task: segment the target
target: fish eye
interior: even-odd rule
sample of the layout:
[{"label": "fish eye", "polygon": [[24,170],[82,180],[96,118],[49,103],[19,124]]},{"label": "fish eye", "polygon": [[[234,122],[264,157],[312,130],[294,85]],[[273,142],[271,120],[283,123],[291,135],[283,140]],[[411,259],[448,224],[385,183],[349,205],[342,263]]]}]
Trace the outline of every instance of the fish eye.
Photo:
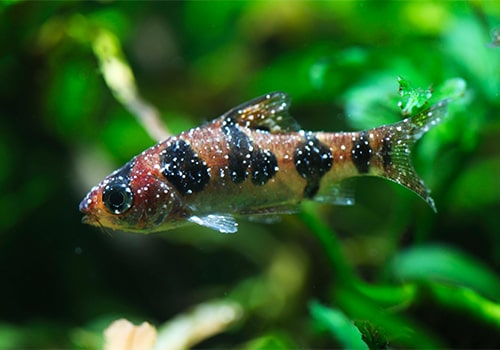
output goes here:
[{"label": "fish eye", "polygon": [[127,211],[132,205],[133,199],[133,195],[130,187],[125,184],[109,184],[104,190],[102,195],[102,199],[104,204],[109,211],[114,214],[121,214]]}]

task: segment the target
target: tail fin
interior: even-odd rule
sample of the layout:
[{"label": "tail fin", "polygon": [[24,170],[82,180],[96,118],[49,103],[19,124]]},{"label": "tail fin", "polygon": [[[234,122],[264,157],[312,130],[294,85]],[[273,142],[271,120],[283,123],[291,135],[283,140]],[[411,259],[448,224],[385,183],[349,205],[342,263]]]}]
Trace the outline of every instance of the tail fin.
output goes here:
[{"label": "tail fin", "polygon": [[438,102],[427,109],[409,118],[403,120],[397,123],[379,128],[379,133],[382,137],[379,153],[380,160],[383,165],[385,177],[413,191],[428,203],[435,212],[436,210],[435,203],[430,196],[430,192],[416,172],[412,164],[410,151],[415,142],[427,132],[431,128],[439,123],[446,113],[449,99],[445,99]]}]

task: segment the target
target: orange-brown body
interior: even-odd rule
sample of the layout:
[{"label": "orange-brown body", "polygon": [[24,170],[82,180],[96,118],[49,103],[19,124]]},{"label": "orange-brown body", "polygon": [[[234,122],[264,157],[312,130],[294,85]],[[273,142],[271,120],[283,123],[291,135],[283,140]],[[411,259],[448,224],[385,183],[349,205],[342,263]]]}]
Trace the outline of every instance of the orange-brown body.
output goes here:
[{"label": "orange-brown body", "polygon": [[85,214],[85,222],[115,229],[139,232],[163,231],[189,222],[193,222],[224,232],[234,232],[238,229],[232,215],[272,215],[293,212],[304,199],[341,204],[353,204],[353,199],[345,180],[360,175],[382,176],[401,184],[414,191],[433,206],[429,192],[412,168],[410,160],[410,147],[429,127],[437,123],[446,110],[446,101],[442,101],[422,113],[393,125],[384,126],[366,131],[332,133],[303,131],[287,113],[290,101],[284,93],[274,93],[263,96],[231,110],[213,121],[170,138],[141,153],[94,188],[81,203],[80,208]]}]

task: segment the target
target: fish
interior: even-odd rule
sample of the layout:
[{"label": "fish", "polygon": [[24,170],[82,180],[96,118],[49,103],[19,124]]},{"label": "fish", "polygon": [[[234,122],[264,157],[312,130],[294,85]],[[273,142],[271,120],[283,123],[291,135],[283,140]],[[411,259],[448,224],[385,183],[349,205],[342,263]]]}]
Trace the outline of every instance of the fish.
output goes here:
[{"label": "fish", "polygon": [[396,123],[361,131],[349,132],[315,132],[302,130],[299,124],[289,113],[291,98],[284,92],[271,92],[231,109],[217,118],[200,126],[167,138],[136,156],[92,188],[79,205],[84,223],[114,230],[142,233],[167,231],[190,223],[197,224],[224,233],[234,233],[239,229],[235,217],[266,218],[294,213],[299,210],[301,202],[308,200],[341,205],[354,205],[354,196],[351,179],[361,176],[378,176],[397,183],[417,194],[435,211],[436,207],[428,189],[413,167],[411,160],[411,150],[416,141],[431,128],[439,123],[447,112],[448,100],[443,99],[424,110]]}]

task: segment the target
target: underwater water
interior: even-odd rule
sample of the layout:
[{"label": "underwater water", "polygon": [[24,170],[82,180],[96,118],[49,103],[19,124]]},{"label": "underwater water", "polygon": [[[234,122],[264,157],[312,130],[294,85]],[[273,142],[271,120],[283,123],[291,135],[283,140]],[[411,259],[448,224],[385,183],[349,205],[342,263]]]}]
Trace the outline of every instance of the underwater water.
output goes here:
[{"label": "underwater water", "polygon": [[[0,3],[0,277],[0,348],[103,348],[105,331],[114,320],[126,319],[136,325],[148,322],[143,348],[170,349],[195,348],[272,349],[315,348],[495,348],[500,344],[500,187],[497,182],[500,171],[500,49],[498,43],[500,4],[492,1],[446,2],[420,1],[314,1],[116,2],[110,1],[40,2],[8,1]],[[77,205],[91,187],[145,149],[154,145],[164,132],[158,125],[139,122],[137,114],[157,115],[173,135],[204,124],[238,104],[273,91],[285,91],[292,99],[290,113],[304,129],[316,131],[357,131],[399,121],[409,113],[441,97],[452,97],[446,117],[414,146],[412,159],[417,171],[431,191],[436,213],[419,197],[395,183],[372,177],[355,179],[355,206],[342,206],[305,202],[297,213],[264,222],[238,218],[238,233],[223,234],[195,225],[155,234],[132,234],[84,225]],[[126,330],[108,335],[108,345],[136,331],[121,323]]]}]

